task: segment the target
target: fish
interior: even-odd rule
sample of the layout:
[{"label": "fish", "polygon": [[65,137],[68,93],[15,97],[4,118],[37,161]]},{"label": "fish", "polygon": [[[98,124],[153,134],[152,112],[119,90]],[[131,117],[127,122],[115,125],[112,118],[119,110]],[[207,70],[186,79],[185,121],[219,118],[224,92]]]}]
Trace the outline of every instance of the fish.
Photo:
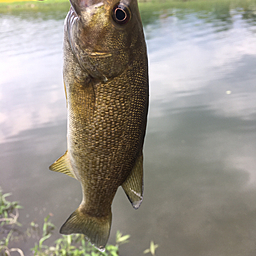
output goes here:
[{"label": "fish", "polygon": [[100,251],[104,251],[109,237],[112,219],[111,205],[117,190],[121,186],[134,208],[138,209],[143,199],[143,147],[146,130],[149,100],[148,60],[146,44],[140,15],[137,0],[70,0],[71,6],[64,23],[63,63],[63,78],[66,98],[67,112],[67,151],[48,168],[53,171],[63,173],[76,179],[80,182],[82,190],[82,201],[78,208],[72,213],[60,229],[61,234],[70,234],[75,233],[84,234],[86,239]]}]

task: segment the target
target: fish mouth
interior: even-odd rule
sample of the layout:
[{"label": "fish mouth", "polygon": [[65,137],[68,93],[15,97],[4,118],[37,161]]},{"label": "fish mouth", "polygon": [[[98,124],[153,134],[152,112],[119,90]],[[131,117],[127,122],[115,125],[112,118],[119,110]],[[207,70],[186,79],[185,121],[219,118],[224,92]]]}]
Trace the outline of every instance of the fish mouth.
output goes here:
[{"label": "fish mouth", "polygon": [[104,4],[103,0],[70,0],[71,6],[78,16],[80,16],[82,12],[84,12],[86,10],[90,12],[94,12],[92,11],[94,10],[104,5]]},{"label": "fish mouth", "polygon": [[71,28],[75,22],[75,20],[77,20],[79,18],[77,14],[72,5],[71,5],[70,9],[67,15],[65,20],[65,24],[66,24],[68,28]]},{"label": "fish mouth", "polygon": [[66,18],[65,23],[65,27],[66,25],[68,39],[71,50],[74,55],[82,68],[87,72],[93,77],[101,80],[105,82],[109,79],[99,70],[98,69],[94,62],[97,60],[102,59],[106,59],[110,57],[112,57],[112,53],[104,51],[89,49],[85,50],[85,49],[81,50],[79,44],[74,41],[72,35],[72,27],[76,25],[75,24],[80,18],[77,14],[72,5]]},{"label": "fish mouth", "polygon": [[[81,18],[75,7],[76,6],[71,5],[70,9],[65,21],[65,27],[66,25],[68,39],[71,50],[83,70],[87,72],[91,77],[96,78],[104,82],[108,81],[107,75],[102,71],[97,62],[101,62],[106,63],[109,58],[113,57],[113,52],[105,51],[102,49],[93,48],[95,47],[84,49],[83,45],[79,43],[79,40],[77,39],[78,35],[72,35],[72,33],[75,33],[77,29],[78,23]],[[104,4],[101,2],[85,8],[87,9],[91,9],[90,12],[93,13],[93,10],[102,6]]]}]

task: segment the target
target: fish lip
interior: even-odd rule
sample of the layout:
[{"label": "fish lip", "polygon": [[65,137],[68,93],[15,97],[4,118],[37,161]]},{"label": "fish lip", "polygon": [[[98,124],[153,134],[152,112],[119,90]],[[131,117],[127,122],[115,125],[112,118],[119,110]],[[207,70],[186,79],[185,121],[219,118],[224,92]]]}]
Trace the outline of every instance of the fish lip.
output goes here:
[{"label": "fish lip", "polygon": [[70,32],[72,28],[72,27],[79,18],[79,17],[72,5],[71,5],[70,9],[66,17],[64,22],[64,26],[67,28],[68,36],[70,42],[71,44]]},{"label": "fish lip", "polygon": [[87,7],[88,6],[87,1],[81,1],[79,5],[76,1],[69,0],[71,5],[71,9],[75,12],[77,16],[81,15],[81,11]]},{"label": "fish lip", "polygon": [[74,7],[73,8],[72,3],[69,11],[71,18],[79,18],[79,16],[76,11]]},{"label": "fish lip", "polygon": [[81,14],[84,12],[89,12],[93,13],[95,9],[96,9],[104,5],[103,1],[93,4],[89,4],[88,1],[81,1],[80,4],[72,3],[72,0],[70,0],[72,12],[73,10],[77,16],[82,18],[83,15]]}]

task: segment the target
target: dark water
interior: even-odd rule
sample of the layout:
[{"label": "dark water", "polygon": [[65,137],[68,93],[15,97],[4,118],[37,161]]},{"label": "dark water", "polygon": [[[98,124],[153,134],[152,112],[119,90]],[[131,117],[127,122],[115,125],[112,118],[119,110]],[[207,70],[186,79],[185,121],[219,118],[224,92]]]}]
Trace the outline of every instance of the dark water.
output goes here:
[{"label": "dark water", "polygon": [[[145,147],[145,191],[144,202],[138,211],[133,210],[122,190],[119,190],[113,204],[113,221],[110,242],[114,243],[116,230],[131,235],[130,243],[122,246],[120,256],[143,255],[151,240],[158,244],[157,255],[190,256],[256,256],[256,4],[252,1],[246,1],[250,4],[236,4],[232,3],[200,6],[191,4],[167,5],[154,7],[148,3],[141,4],[141,9],[147,41],[150,64],[150,112]],[[24,14],[15,16],[6,14],[0,15],[0,185],[4,191],[14,193],[11,199],[20,201],[24,208],[20,213],[20,221],[24,223],[24,227],[33,220],[42,223],[43,218],[49,214],[53,214],[52,221],[58,228],[77,207],[81,199],[81,190],[78,182],[64,175],[48,171],[48,166],[66,150],[66,110],[62,80],[62,62],[63,12],[55,20],[52,15],[47,18],[43,14],[28,15]],[[19,246],[29,255],[29,243],[21,241],[14,245]]]}]

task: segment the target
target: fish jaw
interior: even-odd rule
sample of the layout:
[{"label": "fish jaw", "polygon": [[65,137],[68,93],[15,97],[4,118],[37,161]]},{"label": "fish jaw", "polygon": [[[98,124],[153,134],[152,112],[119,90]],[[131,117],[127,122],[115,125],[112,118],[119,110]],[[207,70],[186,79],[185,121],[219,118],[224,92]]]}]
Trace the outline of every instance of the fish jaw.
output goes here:
[{"label": "fish jaw", "polygon": [[96,9],[102,7],[103,3],[99,3],[86,8],[86,11],[83,12],[83,19],[78,15],[72,5],[66,17],[64,26],[67,33],[68,40],[71,48],[72,52],[76,58],[82,69],[92,77],[99,80],[106,82],[108,80],[107,76],[100,71],[94,63],[92,63],[91,59],[99,58],[104,61],[103,59],[109,59],[113,56],[109,51],[105,51],[101,50],[93,49],[91,47],[85,46],[86,42],[82,39],[85,38],[81,35],[79,39],[76,35],[80,35],[86,32],[82,29],[83,25],[83,22],[86,17],[90,17],[94,15]]}]

